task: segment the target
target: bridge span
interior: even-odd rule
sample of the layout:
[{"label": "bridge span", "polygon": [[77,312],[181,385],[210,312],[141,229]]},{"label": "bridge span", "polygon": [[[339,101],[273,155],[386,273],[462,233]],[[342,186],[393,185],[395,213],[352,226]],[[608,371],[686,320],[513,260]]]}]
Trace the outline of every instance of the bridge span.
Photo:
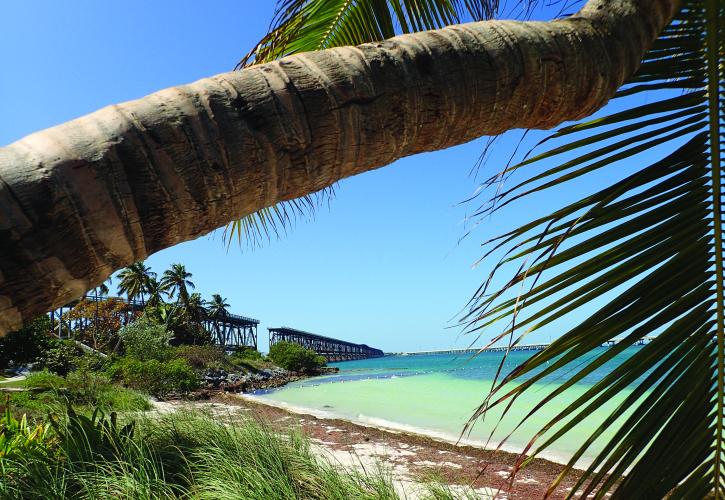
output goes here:
[{"label": "bridge span", "polygon": [[329,363],[330,362],[375,358],[384,356],[383,351],[370,347],[365,344],[357,344],[311,333],[287,327],[281,327],[277,328],[268,328],[269,332],[269,344],[270,348],[275,344],[283,341],[296,343],[312,350],[325,357]]}]

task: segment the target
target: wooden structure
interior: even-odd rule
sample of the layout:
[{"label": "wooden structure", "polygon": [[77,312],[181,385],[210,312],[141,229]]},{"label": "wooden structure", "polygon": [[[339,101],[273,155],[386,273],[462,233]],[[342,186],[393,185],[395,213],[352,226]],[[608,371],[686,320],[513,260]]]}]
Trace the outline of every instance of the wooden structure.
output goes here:
[{"label": "wooden structure", "polygon": [[315,334],[287,327],[281,327],[279,328],[268,328],[269,332],[269,344],[270,348],[275,344],[283,341],[296,343],[310,349],[323,356],[330,362],[375,358],[384,356],[383,351],[370,347],[365,344],[357,344]]},{"label": "wooden structure", "polygon": [[[223,313],[215,317],[205,316],[201,322],[203,327],[211,333],[213,341],[216,345],[229,349],[240,347],[249,347],[257,349],[257,329],[259,320],[230,313]],[[51,333],[60,338],[71,338],[75,332],[82,332],[92,326],[94,318],[88,317],[69,319],[67,313],[80,302],[75,301],[49,313],[51,324]],[[88,296],[84,299],[90,302],[98,302],[111,300],[123,303],[125,307],[119,309],[119,320],[122,327],[132,322],[140,315],[144,308],[144,304],[140,301],[135,300],[131,301],[118,297],[108,297],[110,298]]]}]

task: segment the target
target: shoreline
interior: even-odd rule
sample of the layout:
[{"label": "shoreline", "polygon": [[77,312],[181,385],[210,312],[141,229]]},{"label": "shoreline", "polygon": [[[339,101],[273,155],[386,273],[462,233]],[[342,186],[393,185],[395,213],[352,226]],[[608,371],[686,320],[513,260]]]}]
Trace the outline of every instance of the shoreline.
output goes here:
[{"label": "shoreline", "polygon": [[[363,427],[388,431],[394,433],[408,434],[427,438],[436,441],[456,446],[465,446],[490,451],[499,451],[518,456],[523,452],[524,446],[509,444],[498,446],[474,439],[458,438],[453,435],[444,432],[427,429],[371,417],[368,421],[358,420],[337,415],[331,412],[292,405],[284,402],[262,398],[251,393],[242,393],[235,396],[255,404],[269,406],[299,415],[305,415],[324,420],[338,420]],[[540,458],[564,467],[568,462],[568,457],[552,452],[544,452],[539,455]],[[589,465],[589,461],[581,460],[574,465],[578,469],[584,469]]]},{"label": "shoreline", "polygon": [[[563,469],[564,465],[538,457],[512,479],[511,475],[521,454],[500,450],[486,449],[468,444],[456,444],[424,434],[360,424],[345,419],[322,417],[313,414],[295,411],[261,402],[247,395],[219,393],[206,402],[173,401],[162,403],[169,409],[176,407],[205,409],[217,414],[235,415],[240,413],[260,420],[279,430],[298,429],[306,435],[323,456],[346,467],[369,468],[381,465],[390,470],[402,498],[414,499],[416,485],[428,479],[434,478],[448,485],[452,491],[461,493],[470,487],[482,498],[515,499],[543,498],[549,486]],[[573,469],[549,498],[565,498],[582,472]]]}]

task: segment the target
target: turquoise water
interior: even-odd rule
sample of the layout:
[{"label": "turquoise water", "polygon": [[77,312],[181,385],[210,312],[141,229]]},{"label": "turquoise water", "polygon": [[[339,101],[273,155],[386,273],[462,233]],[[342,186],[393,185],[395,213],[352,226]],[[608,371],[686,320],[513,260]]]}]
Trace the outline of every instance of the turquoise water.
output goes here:
[{"label": "turquoise water", "polygon": [[[309,379],[255,395],[271,403],[312,413],[319,416],[345,419],[365,424],[417,432],[449,440],[459,440],[465,424],[488,393],[503,353],[488,352],[474,358],[446,354],[415,356],[395,356],[333,364],[341,369],[339,374]],[[471,432],[464,435],[461,441],[494,447],[513,431],[502,448],[520,452],[537,431],[568,402],[572,401],[640,347],[631,347],[607,364],[601,367],[546,406],[517,429],[513,429],[538,401],[561,384],[568,374],[566,369],[537,383],[515,403],[504,420],[500,422],[501,412],[494,410],[482,421],[477,421]],[[608,412],[627,396],[623,393],[618,399],[604,406],[580,422],[578,426],[541,456],[566,462],[578,447],[603,420]],[[601,445],[617,429],[609,429],[582,457],[578,465],[584,465],[591,460]],[[532,352],[510,352],[504,372],[531,356]]]}]

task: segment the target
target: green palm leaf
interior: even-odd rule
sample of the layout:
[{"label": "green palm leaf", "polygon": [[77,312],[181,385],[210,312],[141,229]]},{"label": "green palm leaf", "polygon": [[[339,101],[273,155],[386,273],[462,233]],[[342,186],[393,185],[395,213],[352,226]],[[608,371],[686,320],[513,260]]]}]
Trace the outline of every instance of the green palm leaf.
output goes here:
[{"label": "green palm leaf", "polygon": [[238,63],[239,68],[255,63],[267,62],[292,54],[342,46],[354,45],[391,38],[400,32],[407,33],[435,29],[460,22],[464,19],[480,20],[492,17],[498,7],[498,0],[283,0],[278,3],[276,13],[268,34]]},{"label": "green palm leaf", "polygon": [[[565,381],[548,391],[520,424],[628,347],[646,337],[652,340],[560,411],[530,442],[522,466],[553,444],[606,402],[615,402],[614,409],[581,446],[550,490],[550,494],[586,451],[608,430],[612,435],[568,496],[593,494],[597,498],[659,498],[668,494],[682,498],[725,497],[725,339],[725,301],[723,295],[721,146],[725,132],[725,101],[722,84],[725,6],[716,0],[689,1],[654,45],[638,72],[616,97],[623,98],[655,89],[658,100],[604,117],[565,127],[545,140],[562,144],[517,163],[487,181],[490,186],[539,166],[521,181],[498,193],[477,214],[484,217],[521,198],[606,169],[629,173],[609,186],[488,242],[488,254],[503,252],[503,256],[473,298],[464,319],[468,331],[478,334],[495,323],[507,322],[501,334],[493,337],[492,344],[508,337],[511,346],[518,344],[530,333],[568,319],[571,325],[559,339],[503,377],[497,376],[490,395],[472,417],[469,426],[493,407],[504,406],[504,417],[516,400],[546,377],[566,370]],[[585,306],[594,312],[578,324],[569,318]],[[503,287],[491,291],[498,275],[511,272]],[[603,343],[617,339],[615,347],[598,349]]]},{"label": "green palm leaf", "polygon": [[[383,40],[399,34],[435,29],[467,20],[480,20],[492,17],[498,8],[499,0],[279,0],[269,32],[237,65],[237,70],[252,64],[265,63],[285,56],[298,53]],[[325,200],[329,201],[334,194],[334,188],[327,188],[317,194],[279,204],[259,211],[227,225],[222,236],[228,244],[235,240],[239,243],[245,242],[253,248],[269,238],[282,236],[297,219],[312,216],[316,210]]]}]

